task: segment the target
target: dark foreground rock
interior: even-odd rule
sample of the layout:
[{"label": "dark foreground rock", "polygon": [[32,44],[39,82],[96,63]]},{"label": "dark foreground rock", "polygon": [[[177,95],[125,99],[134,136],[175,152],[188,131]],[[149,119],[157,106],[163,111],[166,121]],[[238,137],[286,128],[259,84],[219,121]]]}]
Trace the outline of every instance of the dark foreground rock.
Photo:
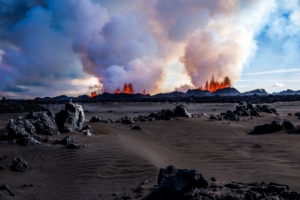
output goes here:
[{"label": "dark foreground rock", "polygon": [[95,116],[91,118],[89,122],[91,123],[100,122],[102,121],[100,117],[99,116]]},{"label": "dark foreground rock", "polygon": [[70,136],[66,136],[65,138],[59,141],[57,140],[53,143],[56,144],[61,144],[66,145],[73,144],[74,143],[74,139]]},{"label": "dark foreground rock", "polygon": [[60,140],[56,140],[53,144],[53,145],[60,144],[66,145],[65,148],[74,149],[80,149],[86,146],[87,145],[81,145],[75,144],[75,143],[74,139],[70,136],[68,136],[63,139],[59,141]]},{"label": "dark foreground rock", "polygon": [[206,181],[198,171],[194,170],[182,169],[178,169],[172,165],[164,169],[160,169],[160,172],[158,178],[158,190],[163,193],[170,195],[177,195],[187,191],[194,187],[203,187],[208,185],[207,181]]},{"label": "dark foreground rock", "polygon": [[55,122],[55,117],[52,111],[48,110],[47,113],[45,113],[39,114],[35,117],[36,121],[34,124],[35,127],[38,134],[51,135],[59,135],[60,133],[58,130],[57,126]]},{"label": "dark foreground rock", "polygon": [[20,139],[24,137],[28,137],[31,135],[32,135],[36,134],[36,130],[33,124],[29,121],[23,118],[20,117],[16,119],[11,119],[9,123],[6,128],[8,131],[8,135],[9,139]]},{"label": "dark foreground rock", "polygon": [[158,188],[154,187],[149,195],[142,199],[147,200],[211,200],[257,200],[261,199],[268,200],[281,200],[285,199],[296,200],[300,200],[300,193],[291,191],[289,190],[289,186],[283,184],[279,184],[271,182],[263,182],[259,183],[255,182],[251,183],[233,182],[218,183],[215,180],[210,182],[206,181],[202,175],[197,170],[177,169],[173,166],[170,166],[164,169],[160,169],[158,180]]},{"label": "dark foreground rock", "polygon": [[85,117],[84,112],[81,105],[74,103],[70,102],[65,104],[65,109],[56,114],[55,119],[59,131],[63,133],[66,132],[70,132],[81,129],[83,125]]},{"label": "dark foreground rock", "polygon": [[17,195],[7,186],[9,185],[3,184],[5,185],[0,186],[0,191],[3,190],[1,191],[6,191],[10,194],[8,195],[15,196]]},{"label": "dark foreground rock", "polygon": [[187,117],[191,118],[191,114],[188,112],[183,104],[179,104],[179,105],[175,107],[174,112],[174,116],[177,117]]},{"label": "dark foreground rock", "polygon": [[12,160],[12,165],[8,168],[12,171],[19,172],[25,172],[28,166],[27,162],[21,157],[19,157],[21,156],[17,157]]},{"label": "dark foreground rock", "polygon": [[297,129],[295,125],[289,120],[283,119],[285,120],[275,120],[273,121],[269,124],[260,125],[255,127],[253,131],[250,133],[248,134],[265,134],[272,133],[284,130],[295,130]]},{"label": "dark foreground rock", "polygon": [[92,129],[89,125],[87,125],[80,130],[80,131],[84,133],[84,135],[90,136],[91,135],[94,133]]},{"label": "dark foreground rock", "polygon": [[40,142],[33,137],[23,137],[23,138],[16,140],[16,142],[18,145],[25,146],[41,144]]}]

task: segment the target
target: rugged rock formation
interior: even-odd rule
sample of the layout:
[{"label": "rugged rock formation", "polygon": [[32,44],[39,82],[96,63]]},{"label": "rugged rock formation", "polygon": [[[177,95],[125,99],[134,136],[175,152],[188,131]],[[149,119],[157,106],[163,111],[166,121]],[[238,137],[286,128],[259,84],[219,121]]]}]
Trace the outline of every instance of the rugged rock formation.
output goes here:
[{"label": "rugged rock formation", "polygon": [[203,187],[208,185],[207,181],[202,176],[198,171],[194,170],[182,169],[178,169],[172,165],[164,169],[160,169],[159,175],[158,178],[158,190],[163,193],[170,195],[176,195],[181,194],[189,190],[194,187]]},{"label": "rugged rock formation", "polygon": [[59,131],[63,133],[66,132],[70,132],[81,129],[83,125],[85,117],[84,112],[81,105],[80,105],[76,103],[68,102],[70,103],[65,104],[65,109],[56,114],[55,119]]},{"label": "rugged rock formation", "polygon": [[174,116],[177,117],[187,117],[191,118],[191,114],[188,112],[183,104],[179,104],[181,105],[176,106],[174,110]]},{"label": "rugged rock formation", "polygon": [[52,111],[48,110],[47,113],[43,113],[36,116],[36,121],[34,124],[35,127],[38,134],[51,135],[58,135],[61,133],[58,131],[57,124],[56,126],[54,115]]},{"label": "rugged rock formation", "polygon": [[94,116],[94,118],[93,116],[89,122],[92,123],[97,122],[101,122],[102,121],[100,117],[98,116]]},{"label": "rugged rock formation", "polygon": [[146,197],[142,199],[147,200],[194,200],[198,199],[213,200],[256,200],[260,199],[269,200],[284,200],[282,199],[296,200],[300,199],[300,194],[297,192],[289,191],[289,186],[283,184],[279,184],[271,182],[264,182],[258,183],[256,182],[250,183],[232,182],[218,183],[215,178],[209,182],[205,180],[199,172],[195,170],[177,169],[173,166],[170,166],[164,169],[160,169],[157,188],[152,188],[150,194]]},{"label": "rugged rock formation", "polygon": [[260,125],[255,127],[254,130],[249,134],[264,134],[271,133],[284,130],[295,130],[297,129],[295,125],[289,120],[283,119],[285,120],[279,120],[275,121],[275,120],[273,121],[269,124]]},{"label": "rugged rock formation", "polygon": [[16,119],[11,119],[8,125],[7,124],[8,135],[9,139],[20,139],[24,137],[28,137],[31,135],[32,135],[36,134],[36,130],[33,124],[29,121],[23,118],[20,117]]},{"label": "rugged rock formation", "polygon": [[12,160],[12,165],[8,168],[12,171],[19,172],[25,172],[28,166],[27,162],[21,157],[19,157],[21,156],[17,157]]},{"label": "rugged rock formation", "polygon": [[80,131],[84,133],[84,135],[90,136],[90,135],[94,133],[92,129],[89,125],[87,125],[80,130]]}]

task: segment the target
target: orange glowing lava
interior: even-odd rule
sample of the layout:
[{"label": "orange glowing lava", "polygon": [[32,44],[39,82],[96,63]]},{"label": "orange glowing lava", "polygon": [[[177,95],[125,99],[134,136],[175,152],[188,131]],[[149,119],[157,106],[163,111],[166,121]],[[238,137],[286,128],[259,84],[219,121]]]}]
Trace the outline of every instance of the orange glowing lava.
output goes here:
[{"label": "orange glowing lava", "polygon": [[133,91],[133,87],[131,83],[127,84],[125,82],[124,87],[123,93],[126,94],[133,94],[134,92]]},{"label": "orange glowing lava", "polygon": [[89,98],[93,98],[93,97],[97,96],[97,94],[95,90],[94,92],[91,92],[90,96],[89,94]]},{"label": "orange glowing lava", "polygon": [[121,93],[119,87],[115,92],[115,94],[120,94]]},{"label": "orange glowing lava", "polygon": [[210,81],[206,81],[205,87],[200,86],[199,89],[202,90],[209,90],[211,92],[215,92],[216,90],[226,88],[231,87],[231,82],[228,76],[225,77],[223,81],[220,82],[216,81],[215,80],[213,75]]},{"label": "orange glowing lava", "polygon": [[146,90],[143,90],[143,95],[146,96]]}]

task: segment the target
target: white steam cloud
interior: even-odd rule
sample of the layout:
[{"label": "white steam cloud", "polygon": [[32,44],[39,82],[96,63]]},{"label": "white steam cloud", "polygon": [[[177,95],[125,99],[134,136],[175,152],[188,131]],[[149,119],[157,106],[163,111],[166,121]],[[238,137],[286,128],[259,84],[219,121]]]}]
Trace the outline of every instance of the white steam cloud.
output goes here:
[{"label": "white steam cloud", "polygon": [[[242,69],[254,55],[257,48],[255,36],[266,24],[270,15],[278,4],[276,0],[230,0],[226,1],[220,0],[193,0],[187,1],[183,0],[127,1],[101,0],[20,0],[8,1],[0,0],[0,76],[1,80],[0,91],[5,92],[25,92],[32,95],[48,87],[48,95],[66,91],[73,94],[84,92],[87,88],[81,88],[91,78],[98,79],[100,86],[94,87],[95,81],[91,82],[90,87],[113,92],[118,88],[122,88],[124,83],[132,83],[135,92],[141,92],[145,89],[149,93],[159,92],[164,81],[166,70],[170,62],[182,62],[190,79],[187,85],[198,87],[213,75],[217,80],[221,80],[226,76],[230,77],[233,83],[239,79]],[[299,18],[299,12],[295,12],[292,17],[296,23]],[[74,85],[74,79],[82,80],[84,84]]]}]

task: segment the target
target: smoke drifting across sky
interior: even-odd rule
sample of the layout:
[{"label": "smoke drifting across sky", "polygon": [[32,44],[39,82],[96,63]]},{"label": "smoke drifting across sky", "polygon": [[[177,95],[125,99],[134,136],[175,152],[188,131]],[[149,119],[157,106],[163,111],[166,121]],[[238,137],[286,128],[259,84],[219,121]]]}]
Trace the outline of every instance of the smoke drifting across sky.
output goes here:
[{"label": "smoke drifting across sky", "polygon": [[[117,87],[122,88],[124,83],[132,83],[136,92],[141,92],[145,89],[151,93],[166,91],[165,82],[172,74],[172,65],[177,64],[184,68],[183,82],[191,87],[199,87],[213,75],[218,81],[227,76],[231,78],[233,83],[239,79],[243,68],[253,58],[258,47],[256,37],[264,28],[278,7],[280,1],[272,0],[201,0],[166,0],[144,1],[125,0],[121,1],[111,0],[0,0],[0,93],[4,95],[23,96],[51,96],[61,94],[78,95],[84,93],[96,84],[97,89],[114,92]],[[169,91],[180,86],[177,80]],[[299,19],[299,13],[294,13],[292,19]],[[286,9],[292,10],[299,6],[296,2],[294,7]]]}]

